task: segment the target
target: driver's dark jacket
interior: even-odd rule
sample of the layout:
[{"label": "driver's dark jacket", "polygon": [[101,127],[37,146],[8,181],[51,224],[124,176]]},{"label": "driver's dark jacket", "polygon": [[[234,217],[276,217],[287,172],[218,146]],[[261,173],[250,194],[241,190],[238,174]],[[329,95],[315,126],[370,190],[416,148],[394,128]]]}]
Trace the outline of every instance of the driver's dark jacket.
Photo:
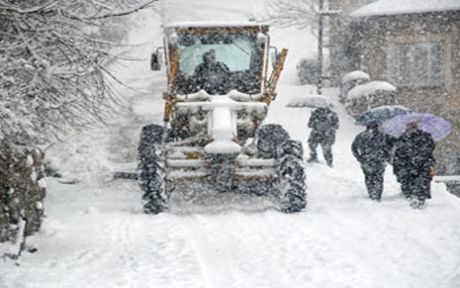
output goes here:
[{"label": "driver's dark jacket", "polygon": [[228,67],[224,63],[220,62],[214,63],[202,63],[196,67],[194,75],[196,80],[196,85],[198,90],[203,89],[208,93],[212,95],[215,94],[226,94],[228,91],[230,71]]}]

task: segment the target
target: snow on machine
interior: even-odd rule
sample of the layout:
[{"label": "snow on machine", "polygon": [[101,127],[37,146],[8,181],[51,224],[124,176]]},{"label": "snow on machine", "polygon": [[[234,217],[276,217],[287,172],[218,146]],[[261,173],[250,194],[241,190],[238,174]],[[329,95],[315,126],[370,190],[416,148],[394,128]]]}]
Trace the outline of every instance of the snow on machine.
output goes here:
[{"label": "snow on machine", "polygon": [[[138,180],[143,191],[144,211],[150,214],[156,214],[167,210],[172,191],[196,189],[197,192],[212,189],[221,192],[251,193],[258,195],[272,193],[279,201],[279,209],[285,213],[298,212],[306,206],[306,191],[302,144],[298,141],[290,139],[288,133],[281,125],[273,124],[261,125],[271,103],[276,98],[276,86],[287,55],[287,48],[278,53],[270,48],[269,26],[249,22],[234,25],[206,24],[178,24],[164,27],[164,47],[152,55],[151,66],[153,70],[161,70],[161,50],[166,59],[167,89],[163,96],[165,101],[163,125],[151,124],[142,128],[138,150]],[[269,61],[273,64],[269,70]]]}]

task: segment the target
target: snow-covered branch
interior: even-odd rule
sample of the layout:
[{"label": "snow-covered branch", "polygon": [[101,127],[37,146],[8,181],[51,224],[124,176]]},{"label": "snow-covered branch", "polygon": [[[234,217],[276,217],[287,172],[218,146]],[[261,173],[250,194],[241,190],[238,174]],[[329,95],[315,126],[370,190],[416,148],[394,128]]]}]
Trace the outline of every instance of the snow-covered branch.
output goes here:
[{"label": "snow-covered branch", "polygon": [[38,12],[43,11],[46,9],[50,9],[57,4],[57,1],[49,1],[46,3],[25,9],[22,9],[15,5],[18,5],[9,1],[0,1],[0,10],[2,13],[9,12],[15,12],[21,14],[25,14],[40,13]]},{"label": "snow-covered branch", "polygon": [[95,16],[87,18],[85,19],[101,19],[117,17],[129,15],[143,9],[147,8],[152,7],[153,3],[158,2],[160,1],[158,0],[152,0],[148,2],[128,10],[124,11],[115,12],[97,16]]},{"label": "snow-covered branch", "polygon": [[317,0],[270,0],[268,4],[269,16],[269,20],[275,24],[281,27],[290,27],[295,26],[300,28],[304,28],[311,27],[313,30],[317,25],[318,14],[317,13]]},{"label": "snow-covered branch", "polygon": [[45,142],[66,130],[103,120],[108,114],[113,103],[117,102],[116,95],[108,79],[113,77],[107,73],[104,66],[108,58],[114,58],[111,50],[122,37],[126,31],[111,18],[116,17],[118,22],[123,21],[119,16],[127,15],[149,7],[158,0],[38,0],[32,1],[0,0],[0,139],[7,139],[10,143],[23,144],[35,144]]}]

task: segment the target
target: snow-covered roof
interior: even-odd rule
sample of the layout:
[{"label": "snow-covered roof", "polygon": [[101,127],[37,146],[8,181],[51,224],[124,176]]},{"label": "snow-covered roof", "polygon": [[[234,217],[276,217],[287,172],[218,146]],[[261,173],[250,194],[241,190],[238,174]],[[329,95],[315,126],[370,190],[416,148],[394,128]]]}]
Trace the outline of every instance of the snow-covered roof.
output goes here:
[{"label": "snow-covered roof", "polygon": [[370,78],[370,76],[366,73],[362,71],[358,70],[347,73],[347,74],[344,75],[341,81],[342,85],[343,84],[352,80],[361,79],[365,79],[369,80]]},{"label": "snow-covered roof", "polygon": [[352,17],[357,17],[380,16],[388,15],[409,14],[431,12],[453,11],[460,10],[460,0],[380,0],[353,11],[350,15]]},{"label": "snow-covered roof", "polygon": [[372,81],[362,85],[359,85],[350,90],[347,95],[347,99],[349,99],[360,98],[371,94],[377,91],[396,91],[396,87],[387,82],[383,81]]}]

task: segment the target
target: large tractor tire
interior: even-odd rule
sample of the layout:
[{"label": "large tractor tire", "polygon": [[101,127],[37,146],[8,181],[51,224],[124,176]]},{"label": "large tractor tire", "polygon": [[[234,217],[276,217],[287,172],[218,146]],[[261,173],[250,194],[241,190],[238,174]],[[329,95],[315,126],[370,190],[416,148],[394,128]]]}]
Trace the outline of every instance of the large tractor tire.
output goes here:
[{"label": "large tractor tire", "polygon": [[140,186],[144,193],[142,198],[144,201],[144,212],[148,214],[157,214],[165,211],[168,207],[168,198],[165,180],[165,168],[162,148],[163,132],[163,127],[153,124],[142,127],[138,149],[139,161],[138,169],[139,177],[138,177]]},{"label": "large tractor tire", "polygon": [[281,125],[277,124],[266,124],[259,128],[257,132],[257,148],[261,158],[268,159],[273,159],[278,158],[277,154],[279,146],[285,141],[290,138],[288,133]]},{"label": "large tractor tire", "polygon": [[301,142],[294,140],[287,140],[281,144],[278,150],[277,168],[277,172],[279,179],[279,190],[280,210],[286,213],[292,213],[301,211],[302,209],[306,207],[307,201],[306,185],[305,183],[306,179],[305,168],[303,158],[303,150]]}]

